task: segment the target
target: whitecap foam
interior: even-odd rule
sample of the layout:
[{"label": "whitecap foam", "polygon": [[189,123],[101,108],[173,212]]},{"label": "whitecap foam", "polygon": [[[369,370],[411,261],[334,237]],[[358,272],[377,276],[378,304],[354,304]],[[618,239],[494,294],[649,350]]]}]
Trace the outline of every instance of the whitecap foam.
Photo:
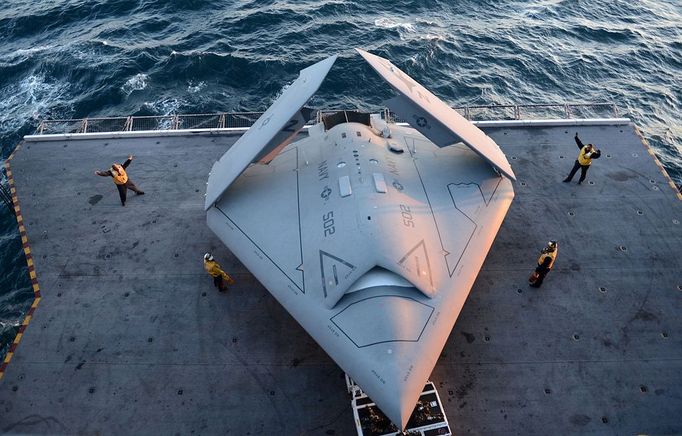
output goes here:
[{"label": "whitecap foam", "polygon": [[14,50],[9,52],[5,55],[0,57],[0,66],[6,66],[15,65],[21,62],[31,59],[34,55],[45,52],[50,50],[55,47],[52,45],[36,45],[38,46],[27,48]]},{"label": "whitecap foam", "polygon": [[23,126],[30,119],[66,117],[71,113],[70,109],[63,113],[51,113],[51,108],[58,106],[69,106],[67,98],[70,88],[69,83],[55,81],[44,74],[32,74],[25,77],[17,83],[11,84],[0,90],[0,94],[4,96],[0,101],[0,131],[5,132],[17,130]]},{"label": "whitecap foam", "polygon": [[186,105],[186,101],[182,99],[171,97],[165,98],[152,102],[145,102],[144,105],[146,108],[160,115],[174,115],[178,113],[181,106]]},{"label": "whitecap foam", "polygon": [[206,87],[206,83],[203,81],[201,81],[197,83],[190,81],[189,80],[187,88],[187,91],[191,93],[197,93],[201,91]]},{"label": "whitecap foam", "polygon": [[146,88],[148,84],[149,76],[143,73],[139,73],[132,77],[127,80],[125,84],[121,86],[121,90],[128,96],[135,91],[142,90]]},{"label": "whitecap foam", "polygon": [[410,32],[415,32],[416,30],[414,24],[407,22],[402,22],[395,19],[386,17],[375,19],[374,24],[378,27],[388,29],[395,29],[404,30]]}]

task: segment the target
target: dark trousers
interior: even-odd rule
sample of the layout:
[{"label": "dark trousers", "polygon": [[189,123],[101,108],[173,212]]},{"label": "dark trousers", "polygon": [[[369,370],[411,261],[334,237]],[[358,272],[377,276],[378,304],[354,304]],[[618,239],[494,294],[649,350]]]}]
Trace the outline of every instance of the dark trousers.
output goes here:
[{"label": "dark trousers", "polygon": [[581,175],[578,183],[582,183],[585,180],[587,172],[589,168],[589,165],[581,165],[578,160],[576,160],[572,169],[570,173],[564,181],[565,182],[570,182],[578,170],[579,168],[581,171]]},{"label": "dark trousers", "polygon": [[226,288],[225,288],[223,276],[221,275],[218,276],[213,278],[214,286],[217,287],[220,292],[224,292]]},{"label": "dark trousers", "polygon": [[126,200],[127,196],[127,190],[129,189],[138,194],[142,194],[143,192],[137,188],[135,184],[129,179],[124,185],[116,185],[118,190],[122,206],[125,205]]},{"label": "dark trousers", "polygon": [[537,267],[535,271],[538,275],[538,278],[534,282],[529,285],[533,287],[539,288],[542,284],[544,279],[550,270],[541,267]]}]

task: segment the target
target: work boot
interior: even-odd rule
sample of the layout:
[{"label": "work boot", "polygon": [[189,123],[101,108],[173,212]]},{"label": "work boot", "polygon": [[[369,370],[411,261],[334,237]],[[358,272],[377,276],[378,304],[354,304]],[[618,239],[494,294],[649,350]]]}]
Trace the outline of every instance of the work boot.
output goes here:
[{"label": "work boot", "polygon": [[572,180],[568,179],[565,179],[561,182],[566,183],[568,183]]}]

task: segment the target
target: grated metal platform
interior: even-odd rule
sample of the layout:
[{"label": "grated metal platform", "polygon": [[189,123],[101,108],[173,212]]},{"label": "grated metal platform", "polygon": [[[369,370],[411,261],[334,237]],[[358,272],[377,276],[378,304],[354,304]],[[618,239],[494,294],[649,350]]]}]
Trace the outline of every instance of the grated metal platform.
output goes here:
[{"label": "grated metal platform", "polygon": [[[234,136],[196,135],[185,136],[25,142],[10,163],[42,297],[0,381],[0,431],[13,433],[262,434],[354,434],[354,422],[342,371],[206,228],[202,199],[210,165],[236,140]],[[454,434],[682,433],[682,260],[677,252],[682,244],[682,203],[631,125],[563,127],[517,125],[485,129],[506,152],[517,176],[516,198],[431,378],[438,389]],[[130,198],[125,208],[120,207],[113,183],[92,173],[134,153],[129,175],[148,195]],[[561,183],[578,153],[572,137],[577,128],[583,141],[596,143],[603,151],[582,186]],[[540,249],[549,238],[560,241],[558,261],[541,289],[528,288],[526,281]],[[202,267],[202,253],[211,250],[237,283],[227,294],[218,294]]]}]

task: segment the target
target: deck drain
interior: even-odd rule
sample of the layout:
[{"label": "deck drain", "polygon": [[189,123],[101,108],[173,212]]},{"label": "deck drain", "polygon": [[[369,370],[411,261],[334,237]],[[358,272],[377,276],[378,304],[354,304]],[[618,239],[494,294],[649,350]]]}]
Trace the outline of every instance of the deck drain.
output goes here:
[{"label": "deck drain", "polygon": [[521,184],[520,182],[521,186],[526,186],[526,182],[521,182]]},{"label": "deck drain", "polygon": [[638,158],[638,153],[632,153],[632,156],[636,158],[637,156]]},{"label": "deck drain", "polygon": [[489,342],[490,340],[490,336],[484,336],[484,340],[485,342]]},{"label": "deck drain", "polygon": [[611,158],[613,156],[611,154],[607,154],[606,156],[607,158]]},{"label": "deck drain", "polygon": [[639,216],[643,215],[643,211],[639,210],[636,211],[637,215],[641,215]]},{"label": "deck drain", "polygon": [[648,390],[646,386],[645,385],[641,385],[640,387],[640,391],[643,393],[646,393]]},{"label": "deck drain", "polygon": [[559,156],[560,159],[564,159],[564,156],[562,155]]},{"label": "deck drain", "polygon": [[619,250],[624,252],[627,251],[627,247],[621,245],[620,247],[619,245]]},{"label": "deck drain", "polygon": [[606,293],[607,292],[607,288],[603,287],[599,287],[599,291],[602,293]]},{"label": "deck drain", "polygon": [[652,190],[657,191],[659,190],[659,187],[658,186],[654,186],[653,185]]},{"label": "deck drain", "polygon": [[604,424],[608,423],[608,418],[605,416],[601,417],[602,424],[603,422]]},{"label": "deck drain", "polygon": [[512,156],[512,160],[517,160],[517,157],[516,156]]},{"label": "deck drain", "polygon": [[[519,288],[518,290],[517,288],[517,293],[520,294],[524,291],[523,290]],[[680,286],[677,287],[680,288]],[[681,288],[680,290],[682,290]]]},{"label": "deck drain", "polygon": [[573,334],[572,338],[574,339],[572,340],[578,341],[580,338],[581,337],[577,334]]},{"label": "deck drain", "polygon": [[652,184],[654,184],[657,182],[655,180],[651,179],[648,181]]},{"label": "deck drain", "polygon": [[595,185],[595,182],[591,181],[588,181],[588,184],[591,185]]},{"label": "deck drain", "polygon": [[545,389],[544,390],[545,394],[549,395],[550,393],[551,395],[551,389],[547,388]]},{"label": "deck drain", "polygon": [[95,387],[90,387],[88,391],[91,395],[92,394],[95,392]]},{"label": "deck drain", "polygon": [[575,213],[571,211],[569,211],[568,214],[570,216],[575,216]]},{"label": "deck drain", "polygon": [[667,339],[668,337],[668,333],[666,332],[662,332],[661,335],[661,337]]},{"label": "deck drain", "polygon": [[674,219],[672,220],[673,224],[678,225],[680,224],[680,221],[676,219]]},{"label": "deck drain", "polygon": [[678,290],[682,291],[682,285],[679,285],[677,286]]}]

